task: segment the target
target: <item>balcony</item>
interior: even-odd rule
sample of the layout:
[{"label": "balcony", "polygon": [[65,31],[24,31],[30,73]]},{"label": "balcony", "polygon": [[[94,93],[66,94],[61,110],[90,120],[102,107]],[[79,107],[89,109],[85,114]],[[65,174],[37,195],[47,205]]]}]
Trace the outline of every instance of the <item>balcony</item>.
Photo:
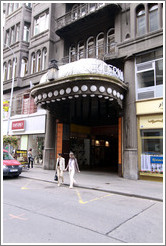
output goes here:
[{"label": "balcony", "polygon": [[[116,10],[118,10],[121,8],[119,4],[113,3],[85,3],[87,4],[82,4],[79,6],[75,8],[74,8],[69,12],[62,16],[56,20],[57,24],[57,32],[56,30],[57,35],[62,36],[63,36],[63,31],[67,30],[65,28],[65,27],[78,22],[82,20],[83,18],[91,16],[93,13],[93,15],[96,13],[100,13],[102,18],[104,16],[104,12],[100,11],[105,9],[111,11],[112,14],[115,14]],[[87,23],[86,24],[87,26]]]},{"label": "balcony", "polygon": [[64,57],[60,60],[58,61],[58,65],[65,65],[65,64],[79,60],[83,58],[96,58],[104,61],[108,59],[113,59],[118,57],[118,54],[117,45],[115,41],[115,37],[113,34],[112,42],[106,45],[94,46],[94,47],[90,49],[85,49],[76,51],[71,51],[69,55]]}]

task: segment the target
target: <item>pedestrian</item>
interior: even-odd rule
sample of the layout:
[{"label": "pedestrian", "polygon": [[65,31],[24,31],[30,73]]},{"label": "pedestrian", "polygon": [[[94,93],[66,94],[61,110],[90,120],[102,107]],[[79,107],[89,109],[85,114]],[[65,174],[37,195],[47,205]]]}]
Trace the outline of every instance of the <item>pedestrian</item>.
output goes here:
[{"label": "pedestrian", "polygon": [[77,160],[75,157],[73,152],[70,152],[69,155],[69,159],[68,164],[65,170],[65,171],[68,170],[69,170],[70,185],[69,188],[73,188],[73,183],[76,183],[75,179],[74,181],[74,176],[76,171],[79,172],[80,172]]},{"label": "pedestrian", "polygon": [[58,185],[59,187],[61,183],[60,182],[60,178],[61,180],[63,185],[64,181],[63,171],[65,170],[65,159],[63,158],[61,153],[59,153],[58,156],[56,164],[56,170],[58,178]]},{"label": "pedestrian", "polygon": [[30,164],[31,164],[31,168],[33,168],[33,159],[34,161],[32,154],[32,149],[31,147],[28,151],[28,168],[30,168]]}]

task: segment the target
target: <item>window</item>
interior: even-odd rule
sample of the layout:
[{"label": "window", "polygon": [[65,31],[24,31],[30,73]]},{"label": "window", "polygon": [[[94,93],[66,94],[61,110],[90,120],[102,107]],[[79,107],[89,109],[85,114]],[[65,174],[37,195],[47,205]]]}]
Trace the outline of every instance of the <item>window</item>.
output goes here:
[{"label": "window", "polygon": [[163,170],[163,130],[161,129],[149,129],[147,130],[141,130],[141,146],[142,150],[141,157],[141,171],[160,172],[164,171]]},{"label": "window", "polygon": [[114,53],[115,51],[115,39],[114,28],[112,28],[108,30],[107,35],[107,53]]},{"label": "window", "polygon": [[10,15],[13,11],[13,6],[14,4],[13,3],[9,3],[8,8],[8,14]]},{"label": "window", "polygon": [[95,11],[96,7],[96,3],[90,3],[89,6],[90,12],[91,12]]},{"label": "window", "polygon": [[136,58],[136,91],[136,96],[138,100],[141,99],[161,97],[163,96],[163,64],[162,53],[162,49],[158,49],[158,50],[152,52],[146,53],[137,57]]},{"label": "window", "polygon": [[9,28],[6,32],[6,39],[5,43],[8,45],[10,45],[9,32]]},{"label": "window", "polygon": [[136,13],[137,19],[137,36],[139,36],[144,35],[146,31],[146,27],[145,14],[145,9],[143,5],[139,6],[138,6]]},{"label": "window", "polygon": [[16,42],[19,41],[20,29],[20,24],[17,24],[16,27]]},{"label": "window", "polygon": [[96,42],[96,57],[100,59],[102,59],[104,54],[104,33],[100,33],[97,37]]},{"label": "window", "polygon": [[8,63],[8,67],[7,80],[8,80],[12,78],[12,63],[10,59]]},{"label": "window", "polygon": [[80,14],[82,17],[86,15],[87,10],[86,6],[88,5],[82,5],[80,8]]},{"label": "window", "polygon": [[72,17],[72,20],[76,20],[78,17],[78,6],[79,5],[75,4],[72,9],[71,13]]},{"label": "window", "polygon": [[36,72],[39,72],[41,69],[41,52],[39,49],[37,52],[37,59],[36,68]]},{"label": "window", "polygon": [[159,29],[159,21],[158,8],[158,4],[149,4],[149,31],[151,32]]},{"label": "window", "polygon": [[95,56],[95,44],[94,37],[90,37],[87,41],[87,58],[94,58]]},{"label": "window", "polygon": [[19,3],[14,3],[13,11],[14,11],[19,8]]},{"label": "window", "polygon": [[84,47],[84,42],[82,41],[81,40],[78,44],[78,49],[77,58],[78,60],[85,57],[85,55],[84,52],[85,54]]},{"label": "window", "polygon": [[73,62],[76,61],[76,49],[74,45],[72,45],[69,49],[69,62]]},{"label": "window", "polygon": [[24,28],[23,41],[29,42],[30,26],[30,23],[25,22],[24,24]]},{"label": "window", "polygon": [[32,53],[31,60],[31,74],[35,73],[35,53]]},{"label": "window", "polygon": [[11,43],[12,45],[15,41],[15,28],[13,26],[11,29]]},{"label": "window", "polygon": [[47,48],[43,48],[42,55],[42,70],[45,70],[46,69],[47,61]]},{"label": "window", "polygon": [[31,8],[32,7],[32,3],[26,3],[25,5],[29,8]]},{"label": "window", "polygon": [[21,63],[21,72],[20,76],[23,77],[28,73],[28,59],[26,58],[22,58]]},{"label": "window", "polygon": [[48,29],[48,24],[49,14],[50,13],[46,12],[44,13],[39,16],[35,18],[34,23],[34,35],[36,35]]},{"label": "window", "polygon": [[16,77],[17,65],[17,58],[15,58],[15,68],[14,65],[14,60],[13,58],[13,62],[12,71],[14,68],[14,77]]},{"label": "window", "polygon": [[3,79],[4,81],[7,80],[7,63],[5,62],[3,66]]}]

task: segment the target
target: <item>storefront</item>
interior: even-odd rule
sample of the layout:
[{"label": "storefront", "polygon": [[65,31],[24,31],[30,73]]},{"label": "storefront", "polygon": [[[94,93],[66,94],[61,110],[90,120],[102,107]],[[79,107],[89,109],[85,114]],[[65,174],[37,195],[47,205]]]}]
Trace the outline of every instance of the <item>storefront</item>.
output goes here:
[{"label": "storefront", "polygon": [[[9,135],[13,135],[18,137],[19,141],[18,142],[18,149],[23,150],[27,150],[32,147],[32,151],[34,158],[35,156],[35,162],[39,163],[39,158],[41,159],[43,158],[43,154],[44,144],[45,133],[46,115],[44,111],[41,113],[36,113],[28,115],[19,115],[11,117],[9,129]],[[8,120],[4,118],[3,123],[3,135],[7,135],[7,128]]]},{"label": "storefront", "polygon": [[139,171],[139,175],[140,179],[154,180],[158,181],[162,181],[163,177],[163,99],[153,99],[151,100],[147,100],[136,103],[137,112],[138,126],[138,155]]},{"label": "storefront", "polygon": [[55,67],[50,68],[46,74],[40,79],[40,84],[32,88],[31,94],[35,99],[36,104],[47,110],[47,119],[45,143],[44,156],[44,169],[54,169],[57,153],[61,151],[67,162],[70,150],[75,153],[82,169],[90,169],[109,170],[117,173],[122,177],[122,139],[123,131],[122,127],[123,117],[123,101],[128,87],[124,82],[123,73],[115,67],[110,66],[103,62],[97,59],[81,59],[81,60],[59,67],[59,69],[55,63]]}]

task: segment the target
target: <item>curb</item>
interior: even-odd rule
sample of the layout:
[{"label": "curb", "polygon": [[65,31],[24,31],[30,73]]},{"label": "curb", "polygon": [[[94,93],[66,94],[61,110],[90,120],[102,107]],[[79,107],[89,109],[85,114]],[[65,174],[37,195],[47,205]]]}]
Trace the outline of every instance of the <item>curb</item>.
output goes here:
[{"label": "curb", "polygon": [[[133,194],[131,192],[131,194],[123,192],[114,191],[110,190],[107,190],[100,188],[89,187],[85,186],[77,185],[74,187],[79,188],[83,188],[85,189],[99,191],[109,193],[115,194],[123,196],[133,197],[138,198],[149,200],[155,200],[153,201],[163,202],[163,199],[151,197],[141,195]],[[57,181],[51,181],[39,178],[27,177],[22,175],[19,177],[30,179],[41,181],[42,181],[50,183],[54,183]],[[67,186],[70,184],[65,183],[63,185]]]}]

